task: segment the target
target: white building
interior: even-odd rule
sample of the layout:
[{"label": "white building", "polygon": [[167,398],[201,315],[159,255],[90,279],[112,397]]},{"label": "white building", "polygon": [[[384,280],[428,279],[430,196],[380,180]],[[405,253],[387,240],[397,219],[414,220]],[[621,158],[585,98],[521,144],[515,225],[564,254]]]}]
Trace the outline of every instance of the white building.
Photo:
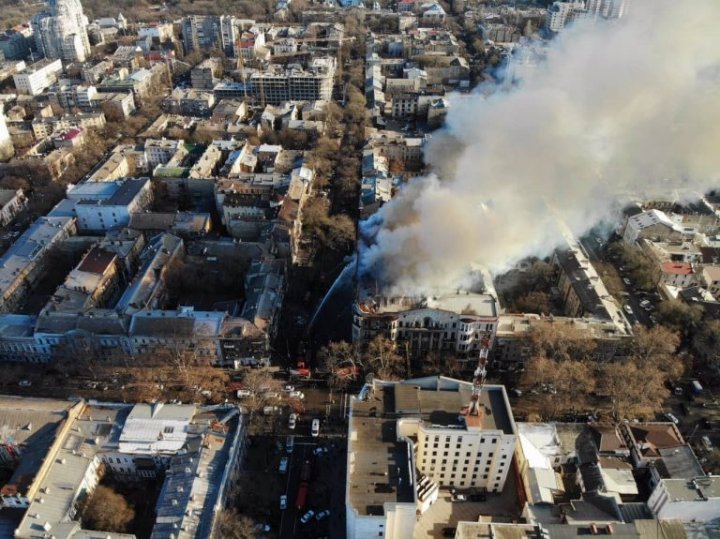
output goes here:
[{"label": "white building", "polygon": [[151,199],[151,181],[147,178],[140,179],[127,179],[123,181],[103,182],[81,185],[68,193],[68,198],[75,201],[74,211],[77,216],[78,229],[91,232],[107,231],[128,226],[131,214],[148,209]]},{"label": "white building", "polygon": [[515,448],[516,429],[504,386],[486,385],[477,400],[472,399],[472,383],[441,377],[428,377],[398,382],[385,382],[377,380],[363,389],[359,398],[352,398],[348,431],[348,472],[346,492],[347,538],[352,539],[379,537],[402,539],[413,536],[418,512],[423,512],[436,499],[438,485],[462,488],[483,488],[496,493],[503,489]]},{"label": "white building", "polygon": [[707,522],[717,519],[720,514],[720,476],[703,476],[692,479],[662,479],[653,491],[647,503],[654,516],[661,520],[675,519],[687,522],[693,521],[700,522]]},{"label": "white building", "polygon": [[12,157],[14,153],[14,147],[8,130],[2,104],[0,104],[0,161],[6,160]]},{"label": "white building", "polygon": [[630,0],[587,0],[586,8],[589,15],[595,18],[599,16],[608,19],[621,19],[627,12]]},{"label": "white building", "polygon": [[83,62],[90,56],[90,45],[87,31],[88,19],[84,14],[80,0],[48,0],[48,12],[41,12],[33,18],[32,25],[38,50],[47,58],[57,58],[74,62]]},{"label": "white building", "polygon": [[172,140],[164,139],[147,139],[144,146],[145,152],[145,159],[149,170],[153,170],[158,165],[164,164],[168,163],[183,145],[183,141],[179,140]]},{"label": "white building", "polygon": [[38,95],[57,82],[58,76],[63,70],[61,60],[57,59],[55,60],[42,60],[28,66],[22,71],[13,75],[15,85],[19,93],[24,94],[28,94],[34,96]]},{"label": "white building", "polygon": [[674,240],[693,235],[696,229],[692,228],[685,228],[675,222],[664,212],[656,209],[652,209],[629,217],[623,234],[623,238],[626,243],[633,244],[644,237],[655,241],[662,240]]},{"label": "white building", "polygon": [[584,9],[584,2],[581,0],[573,0],[569,1],[556,1],[548,7],[545,20],[545,26],[547,30],[557,33],[573,20],[575,13]]},{"label": "white building", "polygon": [[27,205],[27,200],[22,189],[12,190],[14,189],[0,189],[0,226],[5,226],[12,222],[18,213],[24,209]]}]

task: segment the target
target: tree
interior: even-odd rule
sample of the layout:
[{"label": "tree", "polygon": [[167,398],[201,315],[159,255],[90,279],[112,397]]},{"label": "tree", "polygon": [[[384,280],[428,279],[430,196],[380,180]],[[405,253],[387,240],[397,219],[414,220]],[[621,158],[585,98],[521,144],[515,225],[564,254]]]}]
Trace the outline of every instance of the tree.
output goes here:
[{"label": "tree", "polygon": [[241,515],[237,511],[230,509],[224,509],[219,514],[217,518],[217,539],[253,539],[258,536],[255,528],[255,524],[251,518],[245,515]]},{"label": "tree", "polygon": [[592,336],[586,332],[579,329],[573,325],[563,322],[546,321],[545,323],[534,324],[529,335],[532,356],[543,356],[557,361],[576,360],[582,361],[592,358],[596,349],[597,345]]},{"label": "tree", "polygon": [[647,369],[656,369],[663,373],[668,379],[677,380],[682,376],[684,368],[683,364],[676,355],[680,342],[680,338],[677,332],[660,325],[649,328],[640,325],[635,328],[633,344],[631,353],[639,365]]},{"label": "tree", "polygon": [[99,485],[90,497],[82,513],[82,517],[83,527],[93,530],[121,533],[126,532],[130,524],[135,517],[135,511],[128,503],[123,496],[117,493],[109,487],[103,485]]},{"label": "tree", "polygon": [[337,389],[346,387],[353,376],[347,376],[342,373],[342,369],[347,368],[356,369],[360,368],[361,364],[358,360],[357,356],[357,352],[354,345],[345,341],[338,341],[336,342],[331,342],[326,346],[320,349],[319,354],[319,358],[322,362],[324,368],[328,373],[328,381],[331,386]]},{"label": "tree", "polygon": [[688,338],[692,338],[698,327],[703,316],[703,308],[697,305],[690,305],[678,300],[669,300],[661,303],[658,308],[658,315],[662,324]]},{"label": "tree", "polygon": [[625,418],[652,417],[661,406],[664,400],[670,394],[665,387],[663,374],[657,369],[640,367],[634,359],[621,362],[607,363],[600,367],[599,385],[601,392],[610,397],[612,417],[617,421]]},{"label": "tree", "polygon": [[397,353],[395,343],[391,340],[381,335],[377,335],[368,345],[364,357],[364,363],[369,371],[373,372],[376,376],[384,380],[392,380],[403,379],[408,373],[408,371],[405,359]]},{"label": "tree", "polygon": [[270,395],[281,393],[281,383],[277,380],[273,378],[269,370],[265,368],[258,369],[250,369],[246,371],[242,381],[244,388],[251,392],[251,396],[243,401],[243,405],[248,408],[251,415],[269,405],[273,405],[278,402],[276,398]]},{"label": "tree", "polygon": [[716,374],[720,374],[720,320],[713,320],[706,323],[697,333],[693,339],[692,344],[693,349],[698,357],[703,363],[708,368]]}]

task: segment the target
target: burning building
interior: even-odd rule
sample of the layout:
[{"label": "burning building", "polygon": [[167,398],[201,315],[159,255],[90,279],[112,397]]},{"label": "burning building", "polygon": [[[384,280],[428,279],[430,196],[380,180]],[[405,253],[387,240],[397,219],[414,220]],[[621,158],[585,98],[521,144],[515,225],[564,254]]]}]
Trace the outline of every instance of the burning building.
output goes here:
[{"label": "burning building", "polygon": [[395,342],[399,350],[411,359],[419,359],[432,352],[472,362],[467,366],[474,368],[482,349],[491,347],[497,329],[499,306],[490,276],[484,273],[476,286],[471,289],[458,289],[420,296],[388,295],[369,286],[367,282],[359,282],[356,299],[353,308],[353,341],[362,348],[379,334]]}]

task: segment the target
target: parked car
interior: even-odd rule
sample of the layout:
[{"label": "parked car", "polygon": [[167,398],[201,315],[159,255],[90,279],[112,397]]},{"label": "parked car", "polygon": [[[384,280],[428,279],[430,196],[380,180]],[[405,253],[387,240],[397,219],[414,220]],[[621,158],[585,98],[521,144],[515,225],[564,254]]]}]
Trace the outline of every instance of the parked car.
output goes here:
[{"label": "parked car", "polygon": [[630,286],[631,284],[631,282],[629,278],[625,277],[624,276],[623,281],[627,286]]},{"label": "parked car", "polygon": [[253,392],[251,390],[245,389],[238,389],[236,393],[236,397],[239,399],[249,398],[253,396]]},{"label": "parked car", "polygon": [[281,510],[285,510],[287,507],[287,495],[281,495],[280,498],[280,508]]},{"label": "parked car", "polygon": [[315,517],[317,521],[320,521],[330,516],[330,512],[329,510],[325,510],[320,512]]},{"label": "parked car", "polygon": [[297,414],[293,413],[291,413],[289,417],[288,423],[288,427],[290,430],[294,430],[296,426],[297,418]]},{"label": "parked car", "polygon": [[646,299],[639,301],[639,305],[644,308],[646,308],[650,305],[650,301]]},{"label": "parked car", "polygon": [[311,520],[314,517],[315,513],[313,510],[309,510],[300,518],[301,523],[305,524]]},{"label": "parked car", "polygon": [[262,533],[268,533],[271,531],[271,527],[269,524],[265,523],[259,523],[255,525],[255,530]]},{"label": "parked car", "polygon": [[291,454],[293,452],[294,448],[294,437],[293,435],[289,435],[286,440],[286,449],[287,453]]},{"label": "parked car", "polygon": [[33,383],[29,380],[25,379],[18,381],[18,386],[23,387],[30,387],[32,384]]},{"label": "parked car", "polygon": [[311,429],[311,435],[316,438],[319,434],[320,426],[320,420],[316,418],[312,420]]},{"label": "parked car", "polygon": [[459,502],[463,502],[468,501],[468,499],[466,495],[460,494],[453,494],[452,497],[452,501]]},{"label": "parked car", "polygon": [[623,309],[629,314],[633,314],[633,311],[629,304],[628,306],[627,304],[623,306]]},{"label": "parked car", "polygon": [[295,390],[295,386],[290,384],[286,384],[283,388],[283,391],[288,392],[296,391]]},{"label": "parked car", "polygon": [[678,418],[673,414],[671,413],[664,413],[663,416],[665,418],[669,421],[677,425],[679,422]]},{"label": "parked car", "polygon": [[313,451],[313,455],[318,456],[328,452],[328,449],[324,447],[316,447]]},{"label": "parked car", "polygon": [[299,391],[292,391],[288,393],[288,397],[290,398],[297,399],[301,400],[305,398],[304,393],[303,393]]},{"label": "parked car", "polygon": [[280,461],[279,467],[278,472],[279,470],[279,473],[283,474],[287,473],[288,467],[288,458],[286,457],[282,457]]}]

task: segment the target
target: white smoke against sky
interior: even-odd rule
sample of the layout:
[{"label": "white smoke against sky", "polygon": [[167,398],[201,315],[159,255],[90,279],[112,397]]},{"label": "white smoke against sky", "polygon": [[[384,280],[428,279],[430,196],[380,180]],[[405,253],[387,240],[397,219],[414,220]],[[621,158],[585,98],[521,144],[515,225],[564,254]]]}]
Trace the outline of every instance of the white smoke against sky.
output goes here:
[{"label": "white smoke against sky", "polygon": [[517,90],[453,99],[446,130],[464,147],[451,167],[441,161],[448,152],[428,151],[429,160],[445,177],[430,176],[410,182],[402,192],[362,226],[360,271],[398,292],[415,293],[438,289],[451,289],[464,283],[469,272],[481,265],[497,273],[529,255],[546,255],[562,241],[554,224],[559,216],[576,235],[584,232],[608,214],[618,196],[671,190],[675,186],[700,192],[719,185],[720,168],[720,0],[636,0],[631,15],[619,21],[575,26],[564,31],[548,48],[546,61],[531,71]]}]

